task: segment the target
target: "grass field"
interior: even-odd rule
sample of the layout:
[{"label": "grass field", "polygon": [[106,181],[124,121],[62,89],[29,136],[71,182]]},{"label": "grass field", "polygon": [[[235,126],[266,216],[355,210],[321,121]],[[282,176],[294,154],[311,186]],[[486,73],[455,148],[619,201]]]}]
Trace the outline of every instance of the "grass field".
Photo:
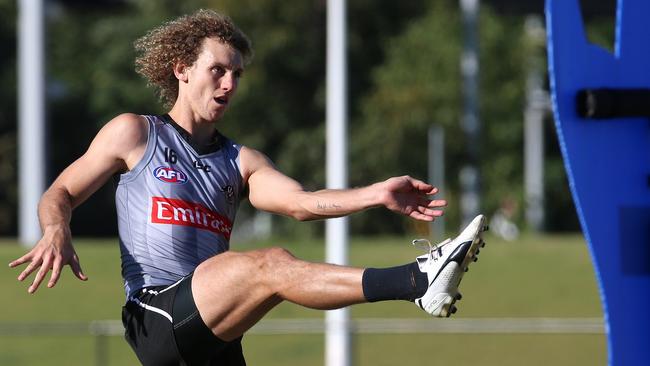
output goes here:
[{"label": "grass field", "polygon": [[[472,266],[461,287],[464,297],[459,306],[458,318],[505,317],[601,317],[602,313],[590,259],[582,237],[578,235],[527,236],[517,243],[507,243],[488,236],[488,244],[476,265]],[[578,334],[573,335],[535,334],[513,335],[425,334],[361,334],[353,336],[355,365],[395,365],[427,360],[430,365],[546,365],[606,365],[606,344],[604,335]],[[89,282],[77,281],[67,269],[55,289],[41,288],[34,296],[26,293],[27,284],[15,281],[18,270],[6,268],[0,278],[3,294],[0,324],[18,323],[86,322],[103,319],[119,319],[121,306],[124,298],[119,270],[119,251],[115,240],[78,240],[75,244]],[[0,339],[0,365],[94,365],[96,343],[93,336],[61,335],[28,336],[24,335],[2,335]],[[323,335],[249,335],[244,338],[245,354],[250,365],[323,365]],[[357,266],[389,266],[409,262],[420,252],[411,247],[407,238],[381,238],[377,239],[352,239],[350,247],[350,262]],[[353,318],[427,318],[413,304],[406,302],[386,302],[375,304],[354,306],[351,310]],[[311,260],[322,260],[324,253],[323,241],[289,241],[273,241],[275,245],[286,247],[299,257]],[[108,365],[136,365],[137,361],[121,337],[108,337]],[[322,318],[322,312],[305,309],[291,304],[282,304],[269,314],[269,318]],[[22,254],[23,249],[10,240],[0,241],[0,259],[6,263]],[[233,250],[244,250],[270,245],[270,243],[234,244]]]}]

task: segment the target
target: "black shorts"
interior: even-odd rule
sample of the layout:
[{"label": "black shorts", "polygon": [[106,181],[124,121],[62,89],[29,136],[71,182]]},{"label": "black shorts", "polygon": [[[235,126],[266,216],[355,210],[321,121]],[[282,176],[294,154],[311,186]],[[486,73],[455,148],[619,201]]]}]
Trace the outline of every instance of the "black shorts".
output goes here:
[{"label": "black shorts", "polygon": [[192,274],[172,285],[142,288],[137,294],[129,298],[122,311],[122,319],[125,329],[125,338],[135,352],[141,363],[146,366],[199,365],[241,366],[246,364],[243,356],[240,338],[231,342],[225,342],[216,337],[204,323],[199,314],[192,295],[191,284]]}]

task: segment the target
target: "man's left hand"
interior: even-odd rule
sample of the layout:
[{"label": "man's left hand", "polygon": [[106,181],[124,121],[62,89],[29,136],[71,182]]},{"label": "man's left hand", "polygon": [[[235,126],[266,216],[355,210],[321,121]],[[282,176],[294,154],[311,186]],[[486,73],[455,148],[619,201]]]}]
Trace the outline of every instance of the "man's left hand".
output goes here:
[{"label": "man's left hand", "polygon": [[435,208],[441,208],[447,206],[447,201],[442,199],[436,200],[432,200],[428,196],[436,194],[438,190],[436,187],[408,176],[400,176],[391,178],[379,184],[382,190],[381,201],[385,207],[391,210],[411,217],[418,220],[427,221],[433,221],[435,218],[443,215],[443,211]]}]

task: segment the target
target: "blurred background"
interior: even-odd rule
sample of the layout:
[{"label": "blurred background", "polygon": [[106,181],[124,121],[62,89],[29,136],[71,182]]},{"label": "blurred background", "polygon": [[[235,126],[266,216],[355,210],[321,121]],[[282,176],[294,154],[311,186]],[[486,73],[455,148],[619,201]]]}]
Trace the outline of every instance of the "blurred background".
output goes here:
[{"label": "blurred background", "polygon": [[[469,140],[461,124],[464,102],[461,56],[464,43],[464,24],[458,0],[348,0],[349,186],[358,186],[402,174],[428,179],[428,132],[433,125],[444,132],[444,196],[450,203],[445,216],[446,230],[453,234],[461,224],[462,167],[468,162],[467,144],[477,144],[477,165],[480,178],[480,211],[493,218],[494,259],[486,258],[484,276],[464,282],[476,302],[461,313],[470,317],[549,317],[597,319],[602,316],[595,280],[570,194],[548,102],[543,0],[482,0],[476,29],[479,61],[477,112],[481,122],[478,142]],[[325,187],[325,120],[326,0],[94,0],[45,0],[46,52],[47,183],[84,152],[100,127],[121,112],[152,114],[166,112],[151,89],[134,71],[133,41],[163,21],[202,8],[212,8],[229,15],[252,39],[255,55],[242,80],[238,94],[218,128],[232,139],[265,152],[286,173],[313,190]],[[0,321],[24,323],[39,321],[81,322],[104,318],[118,319],[121,300],[113,186],[110,182],[74,212],[71,230],[88,258],[87,272],[98,271],[98,285],[91,292],[68,276],[57,288],[27,299],[22,285],[7,271],[0,282],[11,296],[3,298],[6,313]],[[606,349],[601,327],[588,339],[575,336],[504,335],[481,338],[476,335],[391,339],[396,335],[358,340],[357,365],[396,364],[389,356],[370,357],[385,344],[406,344],[399,349],[430,349],[429,341],[461,350],[481,344],[496,361],[466,360],[478,364],[510,364],[498,349],[521,349],[511,364],[538,364],[519,358],[531,353],[540,364],[604,364]],[[0,188],[0,250],[7,263],[22,251],[15,239],[18,231],[17,54],[17,0],[0,0]],[[353,238],[351,264],[360,265],[393,264],[398,250],[385,243],[431,234],[429,227],[378,209],[351,216],[350,228]],[[77,361],[67,356],[51,364],[135,363],[123,340],[113,340],[109,352],[100,338],[73,335],[57,344],[59,333],[9,337],[24,328],[0,327],[0,364],[29,364],[30,345],[57,353],[80,342],[88,357]],[[309,259],[322,260],[323,222],[299,223],[280,217],[259,216],[245,203],[240,213],[233,247],[247,249],[270,243],[290,246]],[[249,337],[254,363],[277,364],[322,364],[322,335],[299,336],[271,348],[261,334]],[[591,42],[613,49],[615,0],[583,0],[582,5]],[[542,144],[541,162],[533,168],[544,173],[541,196],[532,201],[525,187],[526,145],[535,142]],[[352,315],[363,317],[422,317],[413,310],[389,306]],[[270,318],[319,318],[321,314],[280,307]],[[531,110],[539,112],[540,133],[525,136],[525,121]],[[585,351],[562,360],[545,358],[568,349]],[[533,221],[526,213],[532,204],[543,216]],[[97,360],[97,349],[111,353],[110,361]],[[488,299],[497,305],[491,308],[482,306]],[[512,261],[535,259],[525,265]],[[116,306],[106,307],[108,297]],[[313,342],[314,349],[299,342]]]}]

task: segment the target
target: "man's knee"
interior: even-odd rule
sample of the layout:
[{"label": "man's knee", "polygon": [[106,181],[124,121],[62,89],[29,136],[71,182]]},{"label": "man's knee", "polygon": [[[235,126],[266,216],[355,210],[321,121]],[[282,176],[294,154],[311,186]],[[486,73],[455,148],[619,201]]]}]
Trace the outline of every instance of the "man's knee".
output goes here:
[{"label": "man's knee", "polygon": [[246,272],[248,278],[251,282],[265,287],[274,291],[282,284],[278,281],[278,275],[287,269],[292,267],[292,263],[297,259],[285,248],[273,247],[243,253],[247,259],[243,261],[238,269]]},{"label": "man's knee", "polygon": [[287,261],[292,261],[296,259],[291,252],[286,249],[279,247],[272,247],[258,251],[258,258],[257,256],[258,267],[261,269],[265,269],[286,265]]},{"label": "man's knee", "polygon": [[[233,252],[229,251],[216,256],[211,260],[205,262],[198,267],[195,273],[201,272],[207,271],[210,278],[214,275],[213,271],[221,272],[220,276],[229,276],[234,278],[241,275],[252,281],[265,281],[269,279],[269,275],[276,272],[281,268],[288,268],[296,258],[287,249],[276,247],[268,248],[243,252]],[[203,276],[202,272],[200,276]]]}]

